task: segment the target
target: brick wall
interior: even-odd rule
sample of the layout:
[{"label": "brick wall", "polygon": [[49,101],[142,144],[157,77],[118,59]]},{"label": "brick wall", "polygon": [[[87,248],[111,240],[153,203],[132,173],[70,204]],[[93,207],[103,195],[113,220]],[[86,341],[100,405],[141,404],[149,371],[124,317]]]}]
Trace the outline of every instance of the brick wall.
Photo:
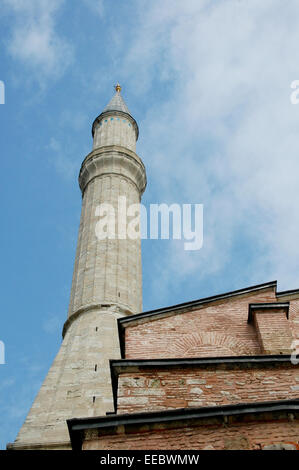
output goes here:
[{"label": "brick wall", "polygon": [[261,349],[264,354],[292,354],[292,333],[290,327],[290,323],[287,318],[285,312],[281,311],[271,312],[266,313],[262,311],[256,310],[254,317],[254,322],[260,343]]},{"label": "brick wall", "polygon": [[299,300],[293,300],[290,302],[289,315],[289,321],[293,336],[295,339],[299,340]]},{"label": "brick wall", "polygon": [[269,401],[297,398],[299,394],[299,380],[298,369],[290,363],[274,366],[246,368],[246,363],[241,369],[237,366],[230,365],[226,370],[223,365],[215,366],[170,369],[141,370],[133,373],[124,373],[119,376],[118,389],[118,414],[146,411],[162,410],[174,408],[181,408],[207,406],[215,406],[246,402]]},{"label": "brick wall", "polygon": [[[274,289],[268,289],[261,292],[252,293],[215,302],[191,311],[186,311],[162,317],[152,317],[148,320],[125,328],[125,355],[127,359],[164,358],[257,355],[269,353],[273,354],[282,353],[286,354],[290,352],[290,344],[295,339],[299,339],[299,300],[290,300],[289,319],[287,320],[284,314],[271,313],[257,315],[261,319],[259,327],[255,322],[248,324],[248,308],[250,303],[277,302],[276,295]],[[261,340],[261,331],[265,337],[265,346]]]},{"label": "brick wall", "polygon": [[181,450],[192,449],[197,450],[207,449],[216,450],[255,449],[259,450],[267,446],[287,444],[294,449],[299,449],[298,440],[299,431],[298,426],[298,421],[286,420],[276,420],[275,422],[263,421],[247,423],[239,423],[232,425],[215,425],[180,427],[176,429],[157,429],[146,432],[126,433],[102,436],[98,438],[87,440],[83,443],[83,450]]},{"label": "brick wall", "polygon": [[245,295],[213,303],[196,310],[153,320],[133,326],[127,326],[125,339],[126,347],[126,358],[165,358],[244,355],[255,355],[262,354],[256,330],[253,324],[248,324],[248,304],[262,302],[276,302],[274,289],[269,289],[264,291]]}]

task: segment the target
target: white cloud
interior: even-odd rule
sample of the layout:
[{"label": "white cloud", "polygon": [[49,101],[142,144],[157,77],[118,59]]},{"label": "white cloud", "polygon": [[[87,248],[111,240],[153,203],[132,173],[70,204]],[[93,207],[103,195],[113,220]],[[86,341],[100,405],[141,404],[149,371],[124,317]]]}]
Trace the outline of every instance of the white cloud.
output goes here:
[{"label": "white cloud", "polygon": [[56,16],[65,0],[51,0],[50,2],[46,0],[4,0],[4,6],[8,12],[13,13],[12,27],[11,34],[7,42],[7,47],[10,54],[16,59],[27,65],[30,69],[34,71],[40,82],[46,78],[56,78],[62,75],[72,60],[72,47],[64,38],[59,35],[56,29]]},{"label": "white cloud", "polygon": [[[183,279],[187,273],[180,268],[186,263],[189,274],[197,272],[203,277],[228,265],[236,237],[245,235],[251,239],[251,249],[256,249],[248,267],[252,282],[278,278],[281,288],[298,287],[298,256],[299,212],[297,206],[299,195],[298,175],[299,171],[299,106],[290,105],[291,82],[299,77],[299,68],[296,60],[299,32],[296,21],[299,13],[299,2],[278,0],[250,1],[227,0],[222,2],[190,0],[186,2],[167,0],[163,2],[138,2],[139,12],[136,16],[136,26],[127,53],[122,49],[124,69],[140,98],[153,92],[155,86],[163,85],[166,91],[155,104],[145,103],[149,110],[142,124],[141,155],[150,158],[151,184],[159,187],[160,196],[175,202],[179,192],[182,202],[205,203],[205,245],[200,255],[194,258],[187,253],[183,254],[173,280]],[[178,251],[170,245],[165,251],[165,267],[177,266]]]}]

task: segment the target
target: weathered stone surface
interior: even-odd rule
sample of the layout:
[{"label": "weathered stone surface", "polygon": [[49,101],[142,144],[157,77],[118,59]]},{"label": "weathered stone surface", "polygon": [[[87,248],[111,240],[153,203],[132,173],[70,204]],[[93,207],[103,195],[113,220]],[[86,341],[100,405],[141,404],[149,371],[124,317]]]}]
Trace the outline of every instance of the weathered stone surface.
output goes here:
[{"label": "weathered stone surface", "polygon": [[[141,239],[118,239],[118,232],[115,239],[99,239],[96,235],[96,225],[99,220],[97,209],[100,204],[107,203],[114,207],[116,219],[116,231],[118,231],[118,216],[123,214],[125,208],[117,206],[120,195],[126,198],[126,209],[130,204],[139,204],[146,185],[146,175],[144,166],[140,158],[135,153],[138,130],[135,120],[129,115],[120,119],[119,113],[114,114],[110,109],[95,123],[93,151],[85,158],[80,171],[79,181],[83,196],[81,217],[69,308],[69,318],[65,325],[63,342],[56,358],[13,445],[14,448],[70,448],[70,443],[66,420],[70,418],[103,415],[108,411],[113,411],[113,404],[109,360],[120,358],[120,352],[117,327],[117,319],[125,315],[141,312],[142,303]],[[145,403],[148,398],[136,397],[136,401]]]},{"label": "weathered stone surface", "polygon": [[[33,444],[43,444],[47,447],[57,442],[61,444],[69,442],[69,437],[66,420],[73,417],[95,416],[104,414],[108,411],[113,411],[113,406],[110,377],[109,359],[120,358],[117,328],[117,319],[122,315],[107,309],[101,311],[97,310],[89,311],[77,318],[69,327],[57,356],[18,435],[15,443],[20,445]],[[106,336],[101,327],[103,323],[110,324],[112,335]],[[90,349],[90,343],[96,342],[97,338],[101,339],[99,349]],[[90,333],[81,335],[82,331]]]}]

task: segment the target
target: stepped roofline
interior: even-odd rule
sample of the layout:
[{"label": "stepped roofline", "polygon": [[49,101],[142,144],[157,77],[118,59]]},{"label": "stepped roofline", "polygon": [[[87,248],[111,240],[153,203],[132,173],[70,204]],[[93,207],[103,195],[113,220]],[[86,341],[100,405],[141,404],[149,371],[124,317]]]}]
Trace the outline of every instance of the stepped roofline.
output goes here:
[{"label": "stepped roofline", "polygon": [[299,298],[299,289],[297,289],[281,292],[277,292],[277,280],[273,281],[240,289],[233,291],[204,298],[175,305],[144,312],[118,319],[118,324],[119,336],[122,358],[125,358],[125,328],[131,326],[138,325],[136,324],[157,320],[157,319],[187,312],[199,308],[208,304],[225,300],[267,289],[273,289],[277,298],[281,301],[282,297],[284,301],[294,298]]},{"label": "stepped roofline", "polygon": [[[277,287],[277,280],[265,283],[244,288],[204,298],[170,306],[144,312],[133,315],[120,319],[119,318],[119,323],[125,327],[127,323],[133,323],[139,320],[150,321],[151,317],[164,316],[165,314],[169,314],[182,313],[186,309],[195,308],[205,304],[222,300],[233,297],[238,296],[257,291],[271,288],[276,291]],[[299,295],[299,289],[298,292]]]}]

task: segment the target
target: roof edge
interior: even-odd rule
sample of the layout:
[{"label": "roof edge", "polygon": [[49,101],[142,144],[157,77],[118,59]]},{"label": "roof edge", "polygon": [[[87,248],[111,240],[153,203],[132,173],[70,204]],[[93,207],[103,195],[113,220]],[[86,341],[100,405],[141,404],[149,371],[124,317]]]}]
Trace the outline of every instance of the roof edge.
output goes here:
[{"label": "roof edge", "polygon": [[248,323],[251,323],[253,320],[253,314],[254,310],[258,310],[268,313],[269,310],[285,310],[286,316],[288,320],[289,316],[289,302],[274,302],[270,303],[249,303],[248,312]]},{"label": "roof edge", "polygon": [[167,422],[195,420],[195,419],[222,418],[229,416],[238,416],[254,414],[262,414],[268,412],[290,413],[299,412],[299,398],[292,400],[285,400],[227,405],[209,407],[191,408],[184,408],[167,410],[136,413],[119,415],[113,415],[101,417],[75,418],[67,420],[68,427],[73,450],[81,450],[83,441],[83,432],[87,429],[115,429],[119,426],[141,426]]},{"label": "roof edge", "polygon": [[282,297],[294,295],[298,295],[299,297],[299,289],[293,289],[289,290],[278,292],[276,294],[277,297]]},{"label": "roof edge", "polygon": [[129,323],[141,319],[161,314],[183,309],[187,307],[194,307],[221,300],[228,298],[246,294],[254,291],[266,289],[272,287],[276,289],[277,285],[277,280],[257,285],[228,292],[227,293],[219,294],[196,300],[157,309],[140,313],[124,318],[118,319],[121,324]]},{"label": "roof edge", "polygon": [[156,367],[185,366],[187,367],[195,365],[207,365],[230,364],[240,364],[244,363],[257,364],[262,364],[286,362],[290,362],[291,358],[291,355],[257,355],[255,356],[228,356],[210,357],[188,358],[174,358],[152,359],[116,359],[110,360],[110,365],[112,368],[119,367]]}]

